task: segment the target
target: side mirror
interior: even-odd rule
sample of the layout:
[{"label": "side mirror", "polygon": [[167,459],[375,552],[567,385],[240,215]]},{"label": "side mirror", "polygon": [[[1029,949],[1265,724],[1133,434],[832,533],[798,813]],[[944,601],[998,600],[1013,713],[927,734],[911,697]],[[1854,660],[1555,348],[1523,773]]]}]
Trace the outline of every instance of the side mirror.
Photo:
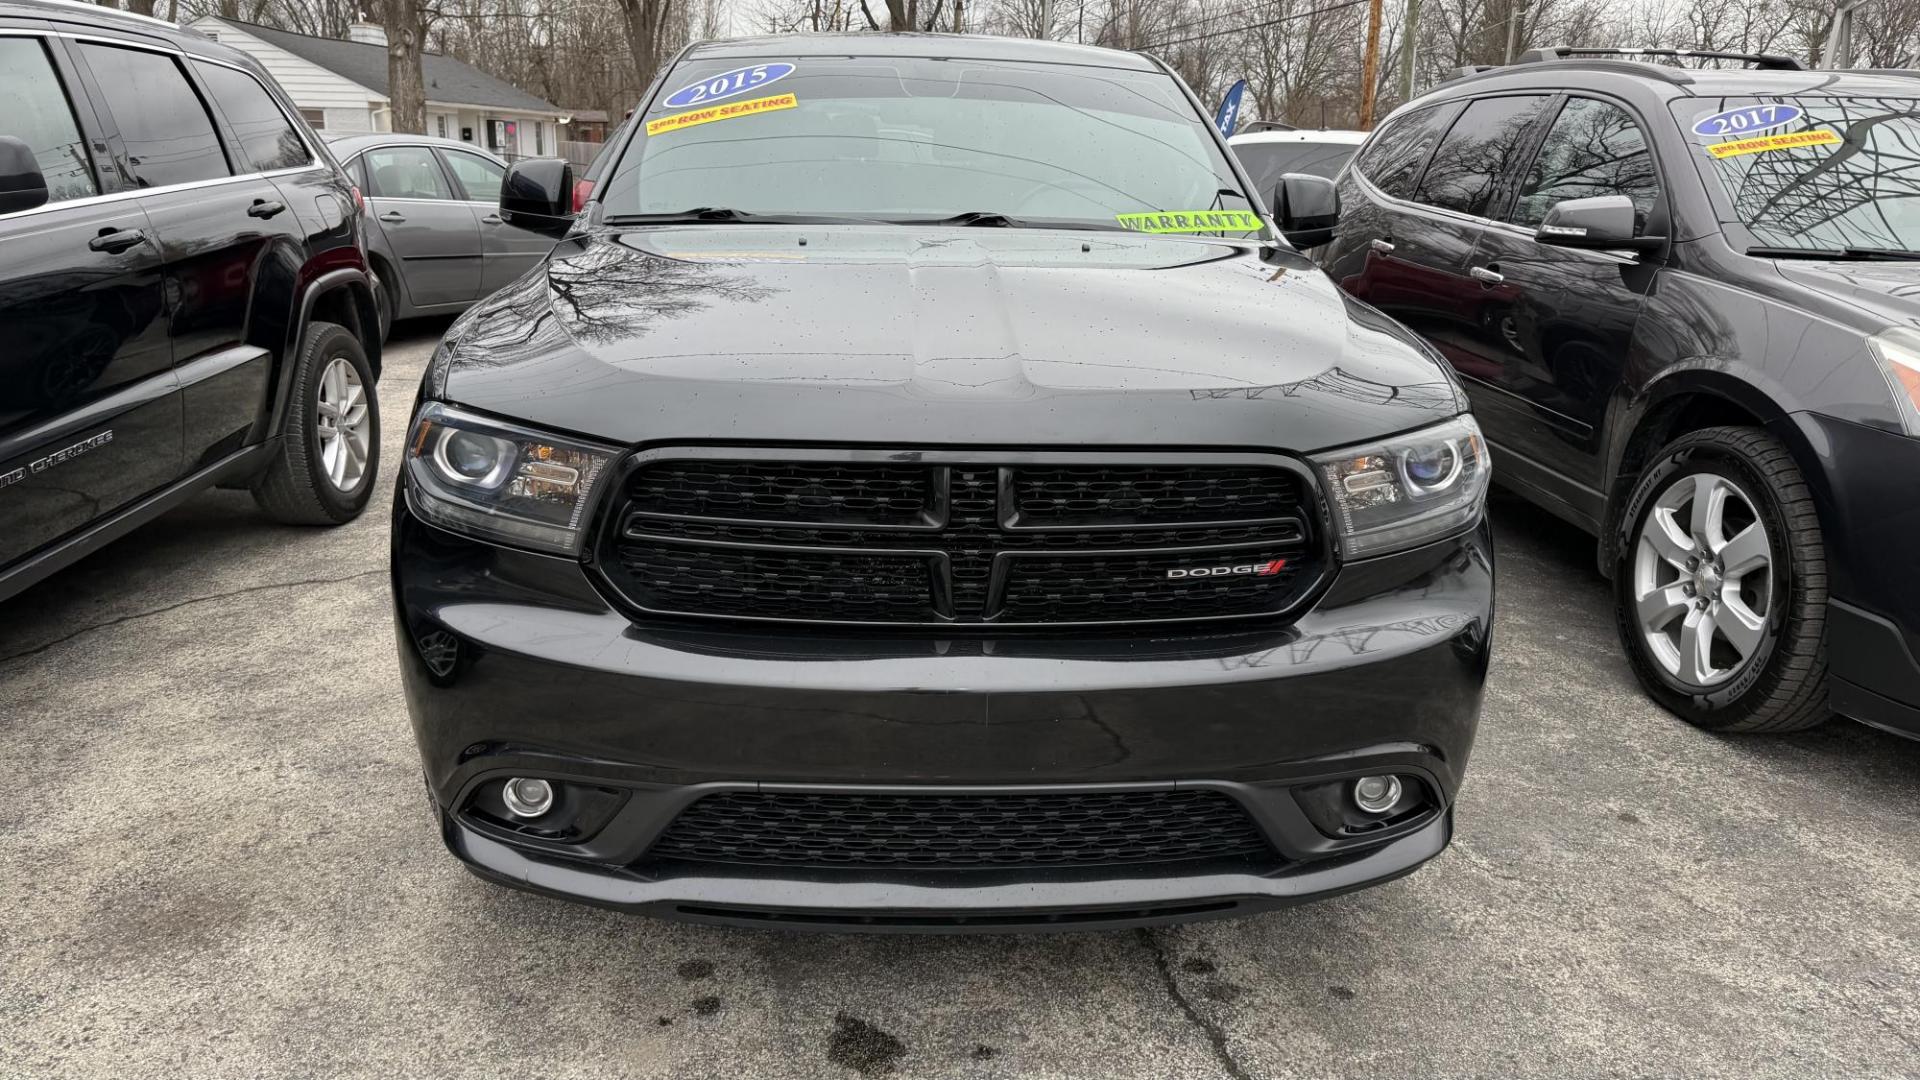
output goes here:
[{"label": "side mirror", "polygon": [[48,202],[49,194],[45,179],[36,157],[28,144],[17,137],[0,135],[0,215],[36,208]]},{"label": "side mirror", "polygon": [[1296,249],[1303,250],[1329,243],[1334,237],[1340,213],[1338,190],[1333,181],[1319,176],[1297,173],[1282,174],[1274,193],[1273,204],[1283,237]]},{"label": "side mirror", "polygon": [[558,238],[572,227],[573,170],[570,163],[560,159],[528,159],[511,165],[504,177],[499,200],[500,216],[506,223]]},{"label": "side mirror", "polygon": [[1556,203],[1548,209],[1535,235],[1536,242],[1547,245],[1581,249],[1655,251],[1667,244],[1666,237],[1636,236],[1636,213],[1631,199],[1623,194],[1566,200]]}]

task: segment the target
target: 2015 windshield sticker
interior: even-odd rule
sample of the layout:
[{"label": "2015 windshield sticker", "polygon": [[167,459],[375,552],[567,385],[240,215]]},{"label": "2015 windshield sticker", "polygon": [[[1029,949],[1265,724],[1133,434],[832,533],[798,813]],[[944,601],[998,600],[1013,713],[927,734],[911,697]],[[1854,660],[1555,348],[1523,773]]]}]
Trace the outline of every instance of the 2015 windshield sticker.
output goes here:
[{"label": "2015 windshield sticker", "polygon": [[798,103],[796,95],[789,93],[710,107],[662,117],[647,122],[646,135],[653,136],[715,121],[768,112],[796,108]]},{"label": "2015 windshield sticker", "polygon": [[797,69],[792,63],[768,63],[735,69],[717,74],[674,91],[661,104],[666,108],[682,108],[736,96],[762,87],[786,77]]},{"label": "2015 windshield sticker", "polygon": [[1185,233],[1246,232],[1259,231],[1262,221],[1256,213],[1249,211],[1215,210],[1191,210],[1186,211],[1118,214],[1115,219],[1125,228],[1146,233]]},{"label": "2015 windshield sticker", "polygon": [[1707,137],[1742,136],[1755,135],[1781,127],[1801,117],[1803,111],[1796,106],[1777,104],[1758,104],[1713,113],[1697,120],[1692,129],[1695,134]]},{"label": "2015 windshield sticker", "polygon": [[1707,145],[1706,150],[1717,159],[1749,154],[1814,146],[1839,144],[1843,141],[1837,133],[1826,129],[1811,129],[1798,132],[1727,141]]}]

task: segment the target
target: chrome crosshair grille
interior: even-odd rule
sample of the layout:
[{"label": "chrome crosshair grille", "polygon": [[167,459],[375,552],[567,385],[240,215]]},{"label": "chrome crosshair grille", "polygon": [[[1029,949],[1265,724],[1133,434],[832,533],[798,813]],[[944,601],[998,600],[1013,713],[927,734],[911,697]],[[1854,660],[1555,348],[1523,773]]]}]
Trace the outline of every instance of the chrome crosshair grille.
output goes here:
[{"label": "chrome crosshair grille", "polygon": [[1327,564],[1317,499],[1303,469],[1263,455],[1193,455],[1191,460],[1148,464],[1096,455],[1060,455],[1004,463],[987,454],[764,451],[729,450],[643,457],[629,473],[597,558],[610,586],[639,613],[853,624],[1022,627],[1285,616],[1314,588]]}]

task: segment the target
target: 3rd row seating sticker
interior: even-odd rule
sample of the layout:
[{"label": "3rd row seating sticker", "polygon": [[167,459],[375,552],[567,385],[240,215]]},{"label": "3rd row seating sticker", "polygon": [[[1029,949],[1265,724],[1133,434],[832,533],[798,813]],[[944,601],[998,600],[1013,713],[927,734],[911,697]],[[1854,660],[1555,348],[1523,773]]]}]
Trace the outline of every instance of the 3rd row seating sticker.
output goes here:
[{"label": "3rd row seating sticker", "polygon": [[767,97],[713,106],[658,118],[647,122],[646,135],[653,136],[715,121],[768,112],[795,108],[798,104],[796,94],[788,93]]},{"label": "3rd row seating sticker", "polygon": [[1718,159],[1741,155],[1814,146],[1839,144],[1843,141],[1837,133],[1824,129],[1810,129],[1797,132],[1726,141],[1709,144],[1705,147],[1708,153]]},{"label": "3rd row seating sticker", "polygon": [[1251,211],[1224,210],[1191,210],[1184,211],[1117,214],[1116,219],[1120,225],[1131,230],[1149,233],[1252,232],[1261,229],[1261,218]]}]

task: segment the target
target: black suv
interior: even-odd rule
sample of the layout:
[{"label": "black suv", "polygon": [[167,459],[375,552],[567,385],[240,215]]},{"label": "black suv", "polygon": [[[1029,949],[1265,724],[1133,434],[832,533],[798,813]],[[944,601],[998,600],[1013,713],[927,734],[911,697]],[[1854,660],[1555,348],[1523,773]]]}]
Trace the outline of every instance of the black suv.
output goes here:
[{"label": "black suv", "polygon": [[1202,106],[1164,65],[1135,53],[973,36],[819,34],[694,45],[645,98],[577,224],[563,162],[518,162],[503,187],[502,214],[566,234],[544,267],[459,318],[431,362],[412,424],[392,539],[402,677],[431,795],[450,849],[483,876],[522,888],[679,917],[737,923],[916,929],[1121,925],[1223,915],[1355,888],[1406,873],[1443,850],[1475,727],[1488,654],[1492,576],[1482,446],[1456,381],[1417,338],[1342,292],[1294,248],[1327,238],[1332,181],[1289,177],[1273,197],[1290,244],[1277,235]]},{"label": "black suv", "polygon": [[371,493],[377,446],[378,323],[362,250],[358,194],[265,72],[246,56],[167,23],[87,5],[31,0],[0,0],[0,221],[0,599],[11,595],[207,486],[250,486],[266,512],[287,522],[335,523],[357,516]]},{"label": "black suv", "polygon": [[1920,329],[1920,181],[1911,169],[1920,139],[1920,79],[1909,73],[1803,71],[1783,57],[1734,57],[1750,69],[1692,70],[1561,47],[1459,78],[1398,110],[1373,135],[1342,179],[1343,229],[1320,262],[1343,287],[1423,334],[1462,375],[1506,486],[1600,537],[1600,567],[1615,582],[1620,635],[1642,683],[1667,708],[1711,730],[1780,731],[1812,726],[1835,712],[1912,735],[1920,727]]}]

